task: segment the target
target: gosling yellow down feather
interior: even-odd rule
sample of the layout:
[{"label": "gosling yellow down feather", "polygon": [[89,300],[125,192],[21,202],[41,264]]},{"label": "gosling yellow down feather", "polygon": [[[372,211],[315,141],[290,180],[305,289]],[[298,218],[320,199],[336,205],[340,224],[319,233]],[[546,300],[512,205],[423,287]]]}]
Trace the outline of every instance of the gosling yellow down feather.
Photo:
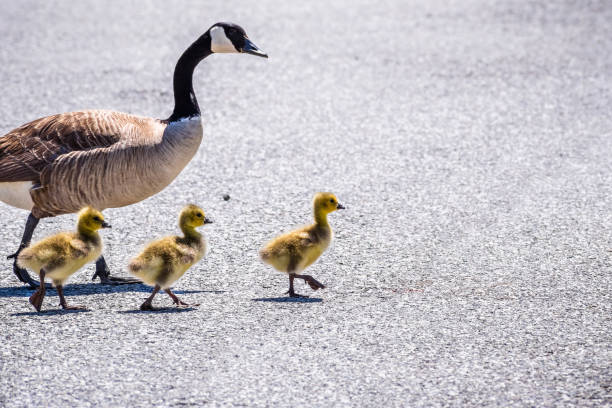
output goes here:
[{"label": "gosling yellow down feather", "polygon": [[327,215],[338,209],[344,209],[334,194],[326,192],[320,192],[315,195],[313,200],[314,224],[300,228],[277,237],[266,244],[260,251],[260,256],[263,261],[276,269],[289,275],[289,289],[288,293],[290,297],[307,297],[295,293],[293,283],[295,278],[303,279],[314,290],[322,289],[326,287],[309,275],[299,274],[317,260],[330,244],[333,234],[332,230],[327,220]]},{"label": "gosling yellow down feather", "polygon": [[40,282],[39,288],[29,299],[31,304],[40,312],[45,293],[45,286],[44,281],[45,277],[50,278],[57,289],[60,300],[60,305],[65,309],[82,309],[82,306],[68,306],[63,294],[63,286],[66,280],[78,270],[88,263],[98,259],[102,251],[103,246],[102,241],[97,231],[101,228],[107,228],[111,226],[106,223],[102,214],[97,210],[87,206],[79,212],[76,232],[63,232],[46,238],[22,250],[17,258],[18,266],[39,272]]},{"label": "gosling yellow down feather", "polygon": [[202,209],[194,205],[188,205],[181,212],[179,218],[179,226],[185,236],[171,236],[152,242],[136,257],[130,262],[129,267],[130,272],[147,284],[154,286],[153,292],[140,307],[141,310],[153,310],[152,301],[157,292],[162,288],[170,296],[176,305],[193,306],[198,306],[198,304],[188,304],[182,301],[170,290],[170,286],[180,278],[188,269],[202,258],[206,251],[206,242],[204,238],[195,228],[213,222],[205,216]]}]

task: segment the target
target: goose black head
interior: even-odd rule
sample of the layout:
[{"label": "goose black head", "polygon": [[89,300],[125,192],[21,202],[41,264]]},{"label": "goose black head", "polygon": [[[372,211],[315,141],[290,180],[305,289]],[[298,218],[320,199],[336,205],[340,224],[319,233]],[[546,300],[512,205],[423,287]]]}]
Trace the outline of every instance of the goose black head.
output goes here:
[{"label": "goose black head", "polygon": [[213,25],[209,30],[211,41],[211,51],[214,53],[246,53],[266,58],[268,58],[267,54],[260,50],[248,37],[244,29],[236,24],[220,22]]}]

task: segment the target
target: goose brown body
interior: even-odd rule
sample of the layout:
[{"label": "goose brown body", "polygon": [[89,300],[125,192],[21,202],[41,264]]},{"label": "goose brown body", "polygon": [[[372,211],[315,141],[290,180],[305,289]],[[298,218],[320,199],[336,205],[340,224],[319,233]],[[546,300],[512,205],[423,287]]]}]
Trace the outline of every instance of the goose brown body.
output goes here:
[{"label": "goose brown body", "polygon": [[125,206],[138,202],[164,189],[180,172],[196,153],[202,139],[202,127],[200,117],[169,123],[155,119],[117,112],[96,110],[60,114],[39,119],[19,127],[0,139],[0,183],[31,182],[30,194],[32,201],[30,209],[37,218],[75,212],[87,204],[99,209]]}]

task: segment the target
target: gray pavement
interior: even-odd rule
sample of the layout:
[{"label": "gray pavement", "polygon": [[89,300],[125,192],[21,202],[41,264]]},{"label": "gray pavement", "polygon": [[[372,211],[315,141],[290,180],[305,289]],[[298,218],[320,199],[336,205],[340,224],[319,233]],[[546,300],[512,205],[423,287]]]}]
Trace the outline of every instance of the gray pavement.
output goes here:
[{"label": "gray pavement", "polygon": [[[217,223],[205,229],[211,252],[174,287],[185,300],[202,303],[195,309],[174,309],[168,296],[157,296],[160,312],[140,313],[136,309],[151,288],[141,285],[113,288],[90,283],[93,265],[75,274],[65,292],[70,301],[88,306],[89,312],[63,313],[53,292],[45,301],[46,314],[36,314],[26,300],[32,291],[19,285],[3,255],[0,268],[0,407],[127,406],[501,406],[612,406],[612,4],[608,1],[402,1],[226,2],[168,1],[124,2],[4,1],[0,13],[0,135],[29,120],[54,113],[89,108],[106,108],[165,118],[172,110],[171,77],[175,61],[186,46],[216,21],[234,21],[244,26],[252,40],[270,55],[269,61],[248,56],[213,55],[197,68],[194,85],[205,118],[204,142],[194,160],[168,189],[138,205],[104,211],[114,228],[104,232],[107,258],[115,274],[126,274],[126,262],[150,239],[175,232],[177,211],[188,202],[198,203]],[[332,190],[350,209],[330,216],[336,235],[330,250],[308,271],[329,287],[314,294],[300,283],[298,289],[314,296],[307,302],[282,302],[288,281],[258,260],[257,249],[275,234],[310,221],[310,197],[318,190]],[[15,251],[27,214],[0,203],[0,255]],[[42,220],[34,239],[74,226],[74,215]]]}]

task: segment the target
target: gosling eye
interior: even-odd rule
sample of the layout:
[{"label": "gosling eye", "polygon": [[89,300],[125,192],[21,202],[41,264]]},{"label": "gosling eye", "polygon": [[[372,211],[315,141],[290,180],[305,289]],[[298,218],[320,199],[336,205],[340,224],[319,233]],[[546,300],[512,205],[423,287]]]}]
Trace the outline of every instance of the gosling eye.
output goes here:
[{"label": "gosling eye", "polygon": [[335,202],[335,200],[334,199],[330,199],[330,203],[334,204]]},{"label": "gosling eye", "polygon": [[99,222],[102,221],[100,218],[101,217],[95,216],[93,218],[94,220]]},{"label": "gosling eye", "polygon": [[197,213],[196,216],[200,218],[202,217],[202,214],[201,213]]}]

